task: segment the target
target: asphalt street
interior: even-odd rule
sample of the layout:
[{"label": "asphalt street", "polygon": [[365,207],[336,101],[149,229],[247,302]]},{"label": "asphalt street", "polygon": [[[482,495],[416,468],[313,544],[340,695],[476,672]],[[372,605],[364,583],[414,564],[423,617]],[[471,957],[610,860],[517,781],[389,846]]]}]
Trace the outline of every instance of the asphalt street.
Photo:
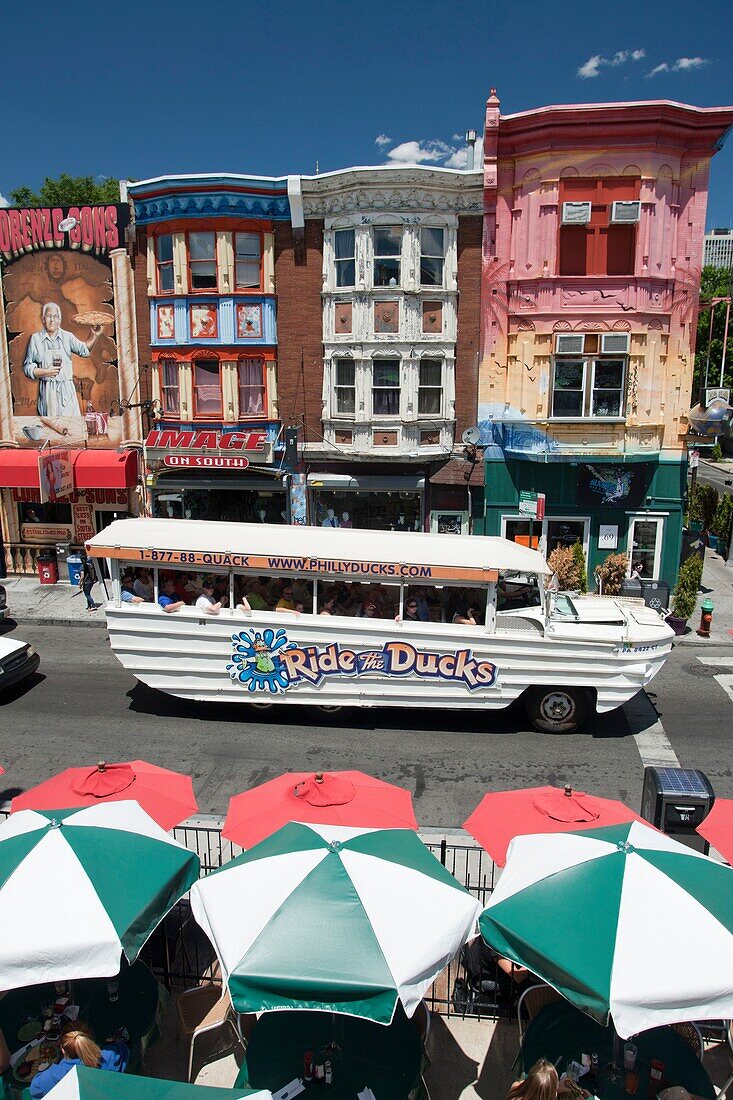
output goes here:
[{"label": "asphalt street", "polygon": [[733,647],[721,647],[714,660],[730,660],[728,667],[711,663],[710,651],[687,647],[677,649],[651,687],[664,728],[652,726],[657,716],[643,697],[610,715],[595,718],[583,733],[550,735],[531,730],[520,709],[489,713],[345,709],[335,715],[283,705],[261,713],[236,704],[209,705],[180,701],[137,684],[111,655],[104,630],[48,626],[25,626],[12,631],[34,645],[43,658],[39,672],[26,683],[0,697],[0,760],[7,772],[0,779],[0,803],[66,766],[141,757],[192,774],[201,813],[225,813],[229,796],[287,770],[357,768],[410,788],[422,827],[458,828],[486,791],[521,786],[570,783],[577,788],[640,805],[643,764],[651,743],[676,756],[681,765],[705,769],[719,795],[733,796],[732,748],[733,732]]}]

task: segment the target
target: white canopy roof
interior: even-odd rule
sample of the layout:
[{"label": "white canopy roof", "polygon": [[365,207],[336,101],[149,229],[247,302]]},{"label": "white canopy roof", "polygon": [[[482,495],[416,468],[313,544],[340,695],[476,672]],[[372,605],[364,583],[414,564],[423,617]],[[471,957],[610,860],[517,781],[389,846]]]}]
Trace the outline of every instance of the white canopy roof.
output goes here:
[{"label": "white canopy roof", "polygon": [[[87,549],[93,557],[106,557],[162,565],[196,565],[243,568],[271,572],[363,578],[366,574],[383,581],[407,579],[470,581],[491,580],[489,573],[502,570],[548,575],[551,571],[541,553],[502,538],[313,527],[167,519],[122,519],[114,522],[86,543]],[[428,567],[428,572],[416,573],[414,567]]]}]

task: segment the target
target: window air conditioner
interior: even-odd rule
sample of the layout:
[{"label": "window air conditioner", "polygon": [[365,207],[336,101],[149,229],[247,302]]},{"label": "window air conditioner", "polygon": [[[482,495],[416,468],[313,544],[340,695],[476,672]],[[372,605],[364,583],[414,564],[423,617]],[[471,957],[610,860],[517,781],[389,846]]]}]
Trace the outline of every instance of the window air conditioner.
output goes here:
[{"label": "window air conditioner", "polygon": [[558,334],[556,337],[556,352],[559,354],[569,354],[578,355],[583,354],[585,338],[584,334]]},{"label": "window air conditioner", "polygon": [[641,203],[637,200],[632,201],[614,201],[611,205],[611,213],[610,224],[630,224],[639,222]]},{"label": "window air conditioner", "polygon": [[601,335],[601,353],[606,354],[612,353],[619,354],[628,354],[630,341],[630,333],[607,333]]},{"label": "window air conditioner", "polygon": [[562,225],[585,225],[589,223],[591,219],[591,201],[586,201],[582,202],[573,201],[569,202],[563,202],[562,217]]}]

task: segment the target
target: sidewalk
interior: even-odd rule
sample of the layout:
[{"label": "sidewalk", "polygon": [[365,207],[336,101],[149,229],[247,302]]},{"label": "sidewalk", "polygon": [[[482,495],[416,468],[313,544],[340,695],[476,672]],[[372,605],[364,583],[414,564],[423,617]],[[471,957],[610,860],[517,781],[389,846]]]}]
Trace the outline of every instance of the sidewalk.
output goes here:
[{"label": "sidewalk", "polygon": [[[688,632],[675,640],[675,645],[707,647],[724,645],[733,647],[733,567],[727,566],[723,557],[708,547],[705,552],[705,562],[700,592],[695,613],[688,623]],[[705,597],[710,597],[714,605],[713,618],[710,639],[701,638],[696,632],[700,619],[700,605]]]},{"label": "sidewalk", "polygon": [[[86,611],[86,601],[81,589],[59,581],[54,585],[41,585],[36,575],[10,576],[0,581],[6,590],[8,617],[19,624],[79,626],[105,628],[106,624],[104,613],[101,609],[94,613]],[[92,593],[98,602],[105,603],[105,593],[101,585],[97,584]]]}]

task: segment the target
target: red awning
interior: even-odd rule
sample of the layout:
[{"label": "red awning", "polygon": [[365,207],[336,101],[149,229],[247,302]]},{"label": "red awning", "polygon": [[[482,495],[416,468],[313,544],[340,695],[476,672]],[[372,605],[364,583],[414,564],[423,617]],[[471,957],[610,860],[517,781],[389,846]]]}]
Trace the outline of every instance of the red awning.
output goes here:
[{"label": "red awning", "polygon": [[[133,488],[137,482],[137,451],[118,452],[109,450],[86,449],[70,451],[74,468],[74,489],[109,488]],[[33,449],[0,449],[0,488],[39,488],[38,452]]]}]

